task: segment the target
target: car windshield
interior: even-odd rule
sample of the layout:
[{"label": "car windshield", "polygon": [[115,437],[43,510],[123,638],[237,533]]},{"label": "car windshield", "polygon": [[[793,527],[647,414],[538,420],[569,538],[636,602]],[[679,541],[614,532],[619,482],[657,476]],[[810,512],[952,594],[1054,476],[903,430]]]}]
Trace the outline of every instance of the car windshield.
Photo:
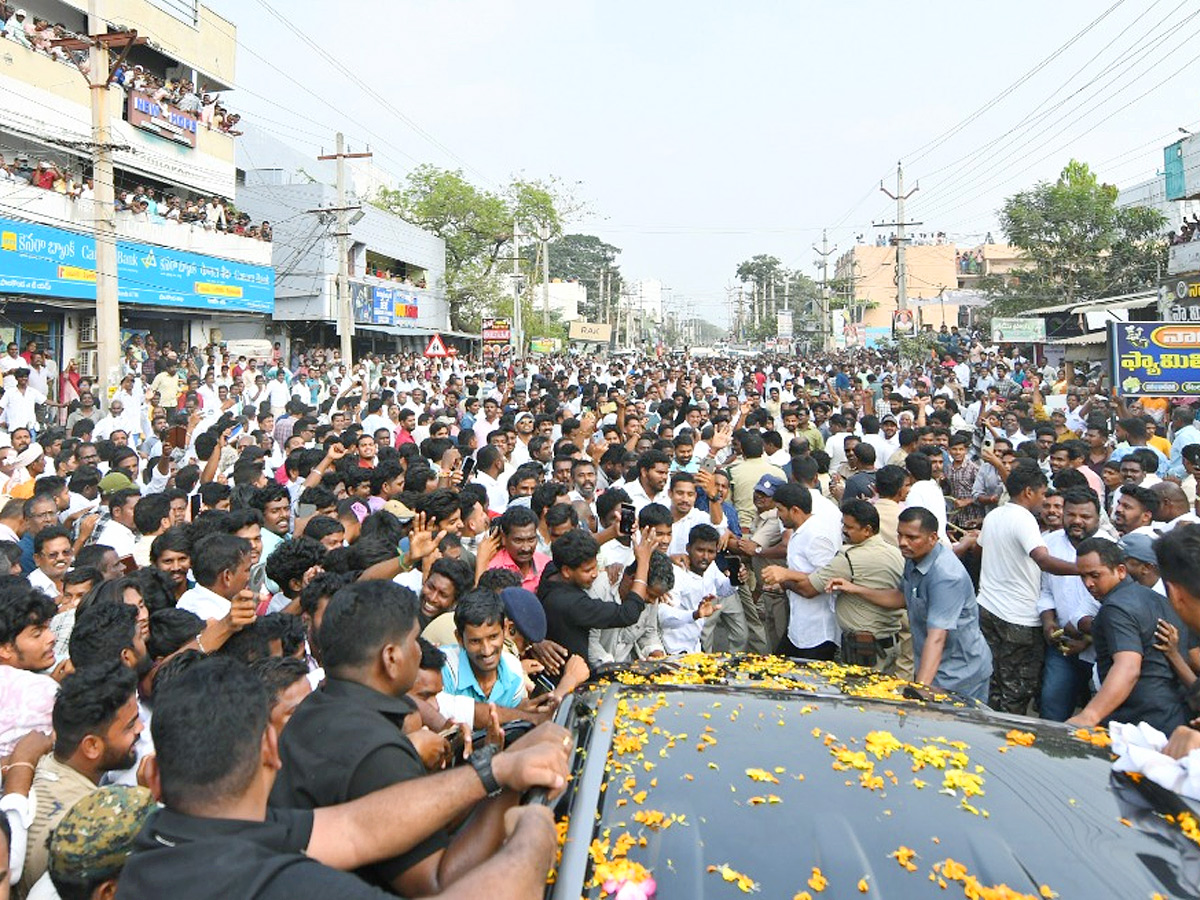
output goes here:
[{"label": "car windshield", "polygon": [[[713,669],[711,664],[684,665],[639,673],[582,690],[574,699],[568,721],[586,749],[561,812],[570,811],[554,897],[640,896],[618,893],[626,884],[656,887],[658,897],[733,897],[744,891],[779,898],[830,896],[1149,897],[1160,894],[1195,896],[1178,878],[1182,853],[1200,849],[1186,834],[1187,817],[1169,820],[1126,779],[1111,791],[1107,735],[1012,719],[952,703],[903,703],[828,689],[828,684],[852,685],[862,670],[789,664],[764,677],[754,662]],[[810,682],[818,687],[798,690],[786,680]]]}]

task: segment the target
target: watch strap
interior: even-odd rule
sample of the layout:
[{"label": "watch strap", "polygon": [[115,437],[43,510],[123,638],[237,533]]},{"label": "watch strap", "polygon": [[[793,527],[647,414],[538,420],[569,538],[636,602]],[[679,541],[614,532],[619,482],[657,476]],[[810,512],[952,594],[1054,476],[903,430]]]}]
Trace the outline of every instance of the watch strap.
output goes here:
[{"label": "watch strap", "polygon": [[492,768],[492,759],[496,752],[495,746],[488,744],[474,751],[469,757],[469,761],[483,785],[488,797],[496,796],[503,790],[495,777]]}]

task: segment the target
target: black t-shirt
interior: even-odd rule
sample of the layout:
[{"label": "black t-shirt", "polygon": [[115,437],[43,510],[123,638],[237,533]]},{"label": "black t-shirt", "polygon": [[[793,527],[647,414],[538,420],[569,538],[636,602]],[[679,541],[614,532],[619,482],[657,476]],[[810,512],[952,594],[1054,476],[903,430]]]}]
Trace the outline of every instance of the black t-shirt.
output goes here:
[{"label": "black t-shirt", "polygon": [[[402,731],[405,717],[417,708],[407,697],[392,697],[356,683],[327,677],[324,683],[299,705],[280,737],[279,747],[282,765],[270,795],[270,806],[282,809],[311,809],[344,803],[380,789],[428,774],[418,753]],[[379,887],[387,887],[395,877],[449,844],[449,834],[441,828],[405,854],[361,869],[358,874]]]},{"label": "black t-shirt", "polygon": [[265,822],[194,817],[163,808],[152,815],[135,842],[134,851],[124,867],[117,889],[117,900],[210,900],[217,897],[257,900],[373,900],[395,897],[350,874],[334,870],[304,855],[312,830],[313,812],[300,810],[268,810]]},{"label": "black t-shirt", "polygon": [[1181,685],[1164,654],[1154,648],[1157,622],[1160,618],[1173,624],[1179,631],[1181,648],[1189,647],[1191,635],[1167,600],[1159,594],[1128,578],[1105,597],[1093,621],[1092,632],[1101,682],[1107,677],[1117,652],[1132,651],[1142,655],[1140,674],[1129,698],[1108,717],[1113,721],[1136,723],[1144,721],[1168,735],[1178,725],[1186,723],[1188,719]]}]

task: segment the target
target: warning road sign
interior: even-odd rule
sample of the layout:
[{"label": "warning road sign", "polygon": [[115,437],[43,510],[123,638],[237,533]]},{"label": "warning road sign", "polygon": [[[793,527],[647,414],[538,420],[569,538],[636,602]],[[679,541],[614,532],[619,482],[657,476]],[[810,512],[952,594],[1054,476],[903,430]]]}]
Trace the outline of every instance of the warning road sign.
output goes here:
[{"label": "warning road sign", "polygon": [[435,358],[444,358],[449,355],[442,339],[439,334],[434,334],[431,338],[427,347],[424,352],[424,357]]}]

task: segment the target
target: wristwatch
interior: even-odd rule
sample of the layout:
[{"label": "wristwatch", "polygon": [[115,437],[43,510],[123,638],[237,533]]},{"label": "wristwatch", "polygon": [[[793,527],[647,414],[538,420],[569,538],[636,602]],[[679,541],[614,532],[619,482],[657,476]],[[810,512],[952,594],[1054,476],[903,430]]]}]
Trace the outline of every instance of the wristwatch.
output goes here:
[{"label": "wristwatch", "polygon": [[756,545],[755,548],[754,553],[756,556],[762,554],[764,548],[760,545]]},{"label": "wristwatch", "polygon": [[479,777],[489,798],[501,794],[502,788],[495,777],[492,768],[492,759],[498,750],[493,744],[486,744],[473,751],[469,758],[469,762]]}]

